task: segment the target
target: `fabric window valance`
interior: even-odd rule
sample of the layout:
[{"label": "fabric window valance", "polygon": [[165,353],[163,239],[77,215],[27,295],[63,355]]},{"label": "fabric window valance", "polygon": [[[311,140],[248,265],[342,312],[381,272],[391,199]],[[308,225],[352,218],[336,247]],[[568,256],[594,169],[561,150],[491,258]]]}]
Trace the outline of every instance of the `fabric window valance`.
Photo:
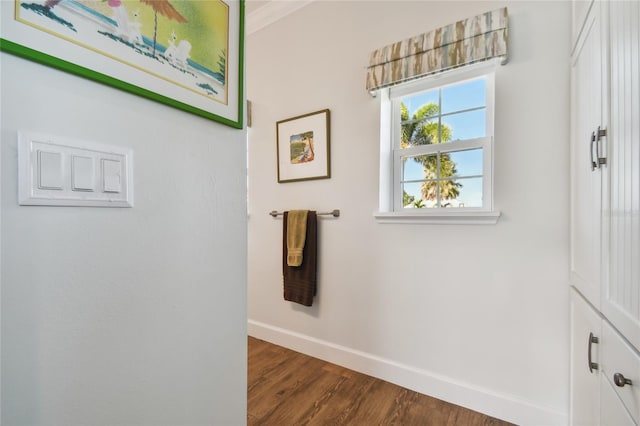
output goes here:
[{"label": "fabric window valance", "polygon": [[367,74],[366,87],[370,92],[409,80],[453,68],[498,57],[502,57],[505,64],[507,58],[508,20],[507,7],[466,19],[378,49],[371,53]]}]

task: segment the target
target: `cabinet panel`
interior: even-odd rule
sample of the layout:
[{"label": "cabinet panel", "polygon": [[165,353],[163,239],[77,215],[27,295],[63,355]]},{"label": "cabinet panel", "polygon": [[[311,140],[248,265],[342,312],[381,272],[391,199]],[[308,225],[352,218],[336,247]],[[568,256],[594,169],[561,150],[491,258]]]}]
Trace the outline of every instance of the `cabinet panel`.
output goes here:
[{"label": "cabinet panel", "polygon": [[586,21],[572,61],[572,72],[571,138],[572,184],[571,199],[571,281],[596,308],[600,309],[601,275],[601,210],[602,168],[597,167],[597,150],[593,139],[598,127],[604,125],[603,103],[605,86],[603,82],[603,61],[606,57],[602,37],[601,2],[595,2],[590,11]]},{"label": "cabinet panel", "polygon": [[613,386],[613,389],[636,422],[640,421],[640,355],[629,345],[622,338],[607,322],[604,322],[602,327],[601,352],[601,375],[605,377],[612,385],[615,383],[614,374],[620,374],[631,382],[630,384],[619,385]]},{"label": "cabinet panel", "polygon": [[611,62],[610,103],[611,116],[609,134],[610,211],[606,212],[609,224],[609,276],[605,283],[602,298],[602,310],[605,315],[627,339],[640,349],[640,56],[640,2],[615,1],[609,4],[610,28],[610,58]]},{"label": "cabinet panel", "polygon": [[[572,4],[573,36],[578,38],[572,53],[571,92],[571,282],[579,292],[571,292],[571,424],[640,425],[640,1],[586,1],[574,0]],[[593,351],[579,349],[593,340],[583,337],[587,333],[597,334],[599,338]],[[599,364],[597,372],[588,371],[590,355]],[[585,13],[584,23],[578,22]]]},{"label": "cabinet panel", "polygon": [[611,385],[603,376],[601,382],[602,407],[601,416],[601,426],[636,426],[636,424],[631,417],[616,394]]},{"label": "cabinet panel", "polygon": [[[600,406],[599,389],[599,352],[598,343],[590,341],[592,336],[600,340],[601,328],[601,318],[597,313],[579,294],[576,290],[572,288],[570,303],[571,325],[571,381],[572,385],[570,396],[570,420],[572,425],[599,425],[599,410]],[[595,363],[590,369],[590,363]]]}]

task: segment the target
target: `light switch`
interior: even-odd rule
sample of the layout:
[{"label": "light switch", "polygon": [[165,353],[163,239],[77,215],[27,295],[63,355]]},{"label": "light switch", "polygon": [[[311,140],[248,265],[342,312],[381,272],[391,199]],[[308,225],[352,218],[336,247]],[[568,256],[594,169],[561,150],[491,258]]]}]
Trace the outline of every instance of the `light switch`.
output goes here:
[{"label": "light switch", "polygon": [[102,159],[102,169],[103,191],[111,193],[117,193],[121,192],[122,188],[121,179],[121,162],[116,160]]},{"label": "light switch", "polygon": [[63,206],[118,207],[133,207],[133,150],[123,147],[41,133],[18,131],[18,200],[20,205],[41,206]]},{"label": "light switch", "polygon": [[62,190],[63,184],[62,154],[58,152],[53,152],[38,150],[38,168],[37,172],[38,176],[38,187],[41,189]]},{"label": "light switch", "polygon": [[92,157],[72,155],[72,191],[94,191],[94,162]]}]

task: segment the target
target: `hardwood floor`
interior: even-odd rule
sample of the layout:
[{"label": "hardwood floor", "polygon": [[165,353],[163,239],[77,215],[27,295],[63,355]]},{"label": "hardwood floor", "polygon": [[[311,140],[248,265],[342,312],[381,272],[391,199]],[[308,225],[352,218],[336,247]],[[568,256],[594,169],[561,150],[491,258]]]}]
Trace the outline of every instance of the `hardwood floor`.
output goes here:
[{"label": "hardwood floor", "polygon": [[249,336],[248,351],[248,425],[284,426],[295,425],[363,425],[478,426],[482,425],[501,426],[510,424],[452,404],[414,392],[390,383],[325,362]]}]

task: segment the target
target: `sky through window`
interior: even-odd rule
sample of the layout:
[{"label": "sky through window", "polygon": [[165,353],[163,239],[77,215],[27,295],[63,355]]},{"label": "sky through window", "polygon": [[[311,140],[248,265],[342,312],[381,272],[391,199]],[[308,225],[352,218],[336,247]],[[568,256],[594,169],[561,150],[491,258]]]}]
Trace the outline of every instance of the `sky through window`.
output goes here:
[{"label": "sky through window", "polygon": [[[405,97],[401,100],[407,108],[410,120],[423,105],[431,103],[437,105],[441,116],[434,116],[428,120],[436,123],[440,120],[443,126],[447,126],[451,131],[450,141],[471,139],[485,137],[487,133],[486,124],[486,78],[480,78],[438,88]],[[449,156],[456,166],[456,182],[462,185],[454,204],[469,207],[477,207],[482,206],[482,191],[483,149],[472,149],[470,150],[449,152]],[[404,162],[404,167],[402,179],[405,183],[403,189],[417,200],[421,198],[421,182],[406,182],[407,181],[421,181],[425,179],[425,167],[420,163],[411,159]],[[443,200],[442,206],[447,203]]]}]

